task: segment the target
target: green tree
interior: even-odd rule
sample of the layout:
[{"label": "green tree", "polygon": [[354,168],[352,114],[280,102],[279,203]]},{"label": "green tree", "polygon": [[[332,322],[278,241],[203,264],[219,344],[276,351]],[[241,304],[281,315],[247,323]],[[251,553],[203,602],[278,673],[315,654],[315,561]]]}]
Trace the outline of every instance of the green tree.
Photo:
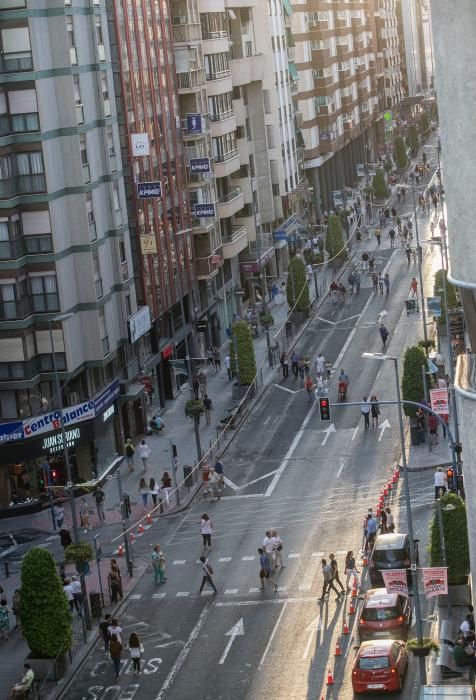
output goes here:
[{"label": "green tree", "polygon": [[410,125],[408,134],[409,140],[409,146],[411,150],[412,155],[415,156],[418,150],[419,144],[419,136],[417,126],[414,124]]},{"label": "green tree", "polygon": [[326,237],[325,245],[330,259],[345,259],[347,255],[346,250],[346,246],[344,240],[344,236],[340,218],[334,215],[331,215],[328,220],[328,229]]},{"label": "green tree", "polygon": [[373,178],[372,184],[374,195],[377,199],[385,199],[388,195],[388,190],[385,178],[383,169],[379,168]]},{"label": "green tree", "polygon": [[393,168],[393,164],[392,161],[388,155],[384,163],[384,169],[388,176],[390,172],[391,172]]},{"label": "green tree", "polygon": [[306,268],[303,260],[299,257],[295,256],[289,261],[288,270],[288,275],[286,285],[287,302],[290,308],[295,307],[295,310],[301,312],[306,311],[310,305],[309,288],[307,282]]},{"label": "green tree", "polygon": [[421,117],[420,124],[421,133],[425,136],[429,133],[430,127],[430,122],[428,116],[426,112],[424,112]]},{"label": "green tree", "polygon": [[[403,373],[401,386],[402,392],[402,399],[410,401],[419,402],[424,398],[424,388],[421,367],[427,365],[427,359],[424,350],[418,346],[408,347],[404,356]],[[416,415],[416,407],[404,404],[403,409],[405,414],[411,417]]]},{"label": "green tree", "polygon": [[[446,310],[444,300],[444,295],[441,291],[444,287],[446,278],[446,274],[445,270],[441,269],[435,273],[434,292],[434,296],[441,296],[441,316],[438,320],[440,324],[446,324]],[[451,283],[447,282],[446,284],[448,308],[451,310],[458,308],[458,302],[456,288]]]},{"label": "green tree", "polygon": [[[448,583],[453,584],[460,584],[465,582],[470,569],[466,506],[462,499],[454,493],[446,493],[441,499],[444,538],[448,572]],[[430,538],[429,553],[431,566],[443,566],[441,550],[440,532],[437,513],[435,513],[430,526]],[[446,511],[444,506],[453,505],[453,509]]]},{"label": "green tree", "polygon": [[397,137],[395,140],[395,158],[398,170],[403,171],[407,166],[408,162],[407,151],[405,143],[402,137]]},{"label": "green tree", "polygon": [[[232,370],[235,376],[238,376],[241,385],[249,385],[253,383],[256,375],[256,364],[254,347],[253,342],[248,324],[242,320],[233,324],[232,329],[232,337],[230,347],[230,361]],[[235,345],[234,338],[236,338],[236,356],[235,353]]]},{"label": "green tree", "polygon": [[69,650],[72,645],[72,637],[71,618],[66,597],[59,577],[57,573],[55,562],[50,552],[43,548],[34,547],[24,556],[21,572],[21,632],[34,656],[52,658]]}]

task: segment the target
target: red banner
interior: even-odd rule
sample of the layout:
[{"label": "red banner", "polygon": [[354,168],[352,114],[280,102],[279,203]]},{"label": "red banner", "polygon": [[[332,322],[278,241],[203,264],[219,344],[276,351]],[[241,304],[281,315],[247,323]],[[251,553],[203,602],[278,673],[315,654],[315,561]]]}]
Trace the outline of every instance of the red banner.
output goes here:
[{"label": "red banner", "polygon": [[430,568],[422,568],[423,578],[423,585],[424,593],[428,599],[437,595],[443,595],[448,594],[447,569],[446,567],[434,567]]},{"label": "red banner", "polygon": [[397,593],[402,595],[408,598],[407,569],[393,569],[395,570],[383,571],[381,572],[383,577],[384,584],[388,594]]}]

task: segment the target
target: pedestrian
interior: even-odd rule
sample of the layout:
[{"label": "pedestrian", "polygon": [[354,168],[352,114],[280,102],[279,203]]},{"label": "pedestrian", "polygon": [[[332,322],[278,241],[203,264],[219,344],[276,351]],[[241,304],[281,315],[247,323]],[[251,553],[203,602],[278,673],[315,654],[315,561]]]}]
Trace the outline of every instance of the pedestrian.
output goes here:
[{"label": "pedestrian", "polygon": [[81,584],[77,576],[72,576],[69,586],[73,597],[74,606],[79,615],[82,616],[82,609],[84,601],[82,591]]},{"label": "pedestrian", "polygon": [[219,501],[221,498],[221,491],[219,486],[220,482],[220,478],[213,467],[210,467],[209,482],[212,497],[210,502],[214,502],[216,497]]},{"label": "pedestrian", "polygon": [[376,228],[375,231],[375,235],[377,242],[377,246],[379,247],[381,243],[381,230],[380,228]]},{"label": "pedestrian", "polygon": [[273,543],[274,563],[274,568],[277,568],[279,563],[281,569],[285,568],[285,565],[283,565],[283,553],[282,555],[283,547],[283,543],[282,539],[279,535],[277,530],[273,529],[271,533]]},{"label": "pedestrian", "polygon": [[199,401],[199,390],[200,386],[197,373],[192,374],[192,387],[194,395],[194,399]]},{"label": "pedestrian", "polygon": [[209,398],[207,394],[205,394],[202,402],[204,407],[205,417],[207,426],[208,425],[210,425],[211,421],[212,402],[210,398]]},{"label": "pedestrian", "polygon": [[227,370],[228,380],[232,380],[231,360],[230,356],[228,353],[225,357],[224,362],[226,370]]},{"label": "pedestrian", "polygon": [[354,579],[354,586],[357,590],[360,584],[359,581],[358,572],[356,568],[356,564],[354,555],[352,550],[347,552],[345,561],[345,565],[344,572],[346,575],[346,587],[348,591],[350,590],[349,585],[349,580],[352,575]]},{"label": "pedestrian", "polygon": [[152,476],[149,482],[149,490],[155,508],[157,505],[157,498],[159,501],[160,513],[163,513],[163,500],[161,497],[161,491],[160,487]]},{"label": "pedestrian", "polygon": [[208,461],[204,460],[200,468],[202,473],[202,478],[203,492],[205,496],[208,494],[209,490],[209,479],[210,467],[207,462]]},{"label": "pedestrian", "polygon": [[411,287],[411,292],[410,296],[414,298],[417,296],[418,284],[418,283],[415,277],[413,277],[411,282],[410,289]]},{"label": "pedestrian", "polygon": [[372,253],[370,253],[368,258],[369,270],[371,272],[373,272],[375,261],[375,259]]},{"label": "pedestrian", "polygon": [[308,401],[312,403],[313,397],[313,393],[314,385],[313,380],[308,375],[305,379],[304,383],[304,387],[308,395]]},{"label": "pedestrian", "polygon": [[95,502],[97,513],[100,521],[105,522],[106,518],[104,509],[105,495],[104,491],[97,485],[93,493],[93,498]]},{"label": "pedestrian", "polygon": [[151,453],[151,450],[143,438],[138,449],[140,459],[142,460],[143,468],[143,472],[147,472],[148,463],[148,459]]},{"label": "pedestrian", "polygon": [[332,570],[333,578],[333,582],[337,582],[340,587],[343,594],[344,592],[344,587],[341,582],[339,577],[338,566],[336,558],[334,553],[329,554],[329,562]]},{"label": "pedestrian", "polygon": [[438,421],[435,415],[429,413],[428,418],[428,423],[430,438],[430,445],[438,445]]},{"label": "pedestrian", "polygon": [[305,365],[304,358],[303,356],[299,356],[298,363],[298,369],[299,375],[302,380],[304,380],[305,372]]},{"label": "pedestrian", "polygon": [[219,478],[219,481],[218,488],[221,493],[223,491],[225,487],[224,472],[224,465],[221,459],[222,458],[216,457],[216,459],[214,467],[215,471]]},{"label": "pedestrian", "polygon": [[202,582],[199,591],[200,595],[207,581],[213,589],[215,595],[217,594],[217,590],[214,583],[212,578],[213,574],[213,569],[209,563],[205,556],[201,555],[200,559],[202,571]]},{"label": "pedestrian", "polygon": [[378,287],[378,276],[376,272],[374,272],[371,277],[373,286],[373,292],[376,293],[377,293]]},{"label": "pedestrian", "polygon": [[371,408],[371,405],[366,396],[364,396],[362,401],[361,404],[361,412],[364,418],[364,428],[367,429],[369,428],[369,420]]},{"label": "pedestrian", "polygon": [[407,257],[408,264],[410,264],[411,260],[411,253],[412,253],[411,249],[409,245],[408,244],[405,248],[405,252]]},{"label": "pedestrian", "polygon": [[54,516],[56,524],[59,530],[62,528],[65,517],[65,512],[63,506],[59,503],[58,503],[54,505]]},{"label": "pedestrian", "polygon": [[221,358],[220,351],[218,347],[214,347],[213,352],[213,357],[214,365],[216,373],[218,373],[221,369]]},{"label": "pedestrian", "polygon": [[89,517],[89,507],[86,500],[83,496],[79,506],[79,510],[81,525],[84,529],[85,534],[87,531],[92,529],[92,525],[90,524]]},{"label": "pedestrian", "polygon": [[134,675],[140,675],[140,667],[141,657],[144,652],[144,648],[137,634],[133,632],[131,633],[129,638],[128,647],[130,654],[131,659],[133,663],[133,671]]},{"label": "pedestrian", "polygon": [[387,532],[387,515],[385,509],[382,509],[380,515],[380,522],[379,526],[381,534],[386,534]]},{"label": "pedestrian", "polygon": [[72,539],[70,533],[67,529],[63,528],[62,528],[59,533],[61,546],[62,546],[64,550],[70,545],[72,544]]},{"label": "pedestrian", "polygon": [[210,552],[212,548],[211,541],[211,537],[213,528],[213,524],[207,513],[203,513],[201,517],[200,525],[200,529],[202,537],[203,543],[203,550],[205,554],[208,546]]},{"label": "pedestrian", "polygon": [[160,543],[154,546],[152,554],[152,566],[154,574],[155,585],[167,581],[167,578],[165,576],[165,556],[161,548]]},{"label": "pedestrian", "polygon": [[118,621],[117,618],[112,618],[109,625],[108,630],[109,636],[111,640],[113,634],[115,635],[118,640],[118,641],[122,643],[122,628],[118,625]]},{"label": "pedestrian", "polygon": [[21,611],[21,589],[16,589],[12,598],[12,611],[15,617],[15,628],[19,627],[20,623]]},{"label": "pedestrian", "polygon": [[324,376],[326,373],[326,362],[325,357],[321,354],[323,353],[318,353],[316,360],[316,374],[319,378],[319,376],[325,377]]},{"label": "pedestrian", "polygon": [[387,329],[383,323],[380,324],[379,332],[382,340],[383,346],[384,348],[386,344],[386,343],[389,333]]},{"label": "pedestrian", "polygon": [[331,566],[327,562],[324,558],[321,561],[322,566],[323,580],[323,585],[322,594],[318,601],[324,601],[327,594],[329,594],[331,587],[337,595],[336,601],[339,602],[340,600],[340,592],[336,588],[333,582],[333,574]]},{"label": "pedestrian", "polygon": [[367,551],[373,543],[375,539],[377,532],[377,522],[373,514],[371,513],[367,521],[366,530],[366,535],[365,550]]},{"label": "pedestrian", "polygon": [[380,410],[378,402],[376,395],[372,395],[370,399],[371,410],[372,424],[372,428],[378,428]]},{"label": "pedestrian", "polygon": [[274,581],[271,576],[272,570],[272,564],[268,556],[262,548],[258,548],[259,559],[260,567],[259,575],[260,581],[260,587],[263,592],[265,589],[265,581],[270,581],[274,588],[274,592],[277,592],[278,586]]},{"label": "pedestrian", "polygon": [[207,378],[202,369],[198,374],[199,388],[201,397],[203,398],[207,393]]},{"label": "pedestrian", "polygon": [[391,248],[393,248],[395,243],[395,239],[396,233],[394,229],[392,227],[389,232],[389,236],[390,240]]},{"label": "pedestrian", "polygon": [[266,556],[268,557],[269,561],[269,567],[271,570],[274,566],[274,544],[272,536],[272,531],[268,530],[265,534],[263,541],[262,547]]},{"label": "pedestrian", "polygon": [[281,369],[282,367],[283,378],[287,378],[288,376],[288,357],[286,352],[282,352],[280,359]]},{"label": "pedestrian", "polygon": [[63,590],[66,596],[69,607],[70,613],[73,613],[75,607],[75,603],[70,580],[65,578],[63,581]]},{"label": "pedestrian", "polygon": [[361,278],[360,273],[357,271],[355,271],[353,275],[356,292],[358,294],[360,294]]},{"label": "pedestrian", "polygon": [[110,635],[108,630],[110,626],[111,622],[111,615],[107,613],[104,618],[99,625],[99,635],[103,642],[104,646],[105,655],[108,656],[109,650]]},{"label": "pedestrian", "polygon": [[121,643],[118,639],[116,634],[111,634],[109,645],[109,652],[111,660],[112,660],[115,673],[115,683],[119,680],[120,669],[121,663],[121,659],[123,648]]},{"label": "pedestrian", "polygon": [[22,677],[20,682],[15,684],[11,689],[8,696],[8,700],[12,700],[18,698],[28,698],[32,689],[33,683],[35,676],[30,664],[26,663],[24,665],[24,674]]},{"label": "pedestrian", "polygon": [[145,480],[142,476],[139,482],[139,493],[141,497],[143,504],[143,509],[146,510],[147,508],[147,504],[149,492],[149,489]]},{"label": "pedestrian", "polygon": [[389,507],[388,506],[385,510],[387,518],[386,522],[387,528],[387,533],[393,533],[395,530],[394,517]]},{"label": "pedestrian", "polygon": [[386,294],[388,297],[389,293],[390,285],[390,281],[389,274],[387,273],[385,273],[384,278],[384,283],[386,291]]},{"label": "pedestrian", "polygon": [[380,294],[381,295],[383,295],[384,281],[382,274],[379,274],[378,279],[378,283]]},{"label": "pedestrian", "polygon": [[134,472],[134,447],[131,438],[127,438],[124,449],[128,466],[129,472]]},{"label": "pedestrian", "polygon": [[291,355],[291,367],[294,380],[298,377],[299,373],[299,358],[296,352],[294,350]]},{"label": "pedestrian", "polygon": [[110,592],[111,600],[112,604],[117,604],[118,600],[118,596],[122,598],[120,595],[121,588],[120,575],[119,570],[115,567],[111,567],[108,576],[108,583]]}]

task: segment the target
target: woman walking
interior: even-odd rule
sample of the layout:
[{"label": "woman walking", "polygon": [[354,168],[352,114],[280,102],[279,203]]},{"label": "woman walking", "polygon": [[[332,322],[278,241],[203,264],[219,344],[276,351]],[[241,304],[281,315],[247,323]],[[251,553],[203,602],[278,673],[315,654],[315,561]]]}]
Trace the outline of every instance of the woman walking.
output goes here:
[{"label": "woman walking", "polygon": [[371,428],[378,428],[380,411],[380,410],[376,395],[372,395],[370,399],[371,409],[372,424]]},{"label": "woman walking", "polygon": [[163,513],[162,498],[160,497],[161,491],[160,487],[156,482],[154,478],[151,477],[149,484],[149,489],[154,506],[155,508],[157,505],[157,499],[159,500],[160,512]]},{"label": "woman walking", "polygon": [[149,456],[150,458],[151,451],[150,447],[146,444],[145,440],[142,440],[139,447],[139,456],[142,461],[143,467],[143,472],[147,472],[148,461]]},{"label": "woman walking", "polygon": [[138,635],[135,633],[131,633],[128,644],[128,647],[130,654],[131,659],[133,663],[133,673],[136,675],[140,675],[140,667],[141,657],[144,652],[144,648],[139,639]]},{"label": "woman walking", "polygon": [[90,524],[89,517],[89,507],[86,499],[82,496],[79,509],[81,525],[84,529],[85,534],[87,531],[92,529],[92,525]]},{"label": "woman walking", "polygon": [[8,607],[6,598],[2,598],[0,602],[0,634],[2,639],[7,640],[9,639],[10,622],[9,613],[14,612]]},{"label": "woman walking", "polygon": [[120,669],[121,663],[121,659],[123,648],[122,644],[118,639],[116,634],[112,634],[111,639],[109,643],[109,651],[115,672],[115,683],[119,680]]},{"label": "woman walking", "polygon": [[142,499],[144,512],[147,508],[147,504],[149,492],[149,489],[146,482],[143,476],[140,480],[139,485],[139,493]]},{"label": "woman walking", "polygon": [[274,592],[277,592],[278,586],[274,581],[271,576],[272,571],[269,557],[266,554],[262,548],[258,548],[260,567],[259,577],[260,579],[260,587],[263,592],[265,589],[265,581],[270,581],[274,587]]},{"label": "woman walking", "polygon": [[272,530],[271,536],[273,544],[274,568],[277,568],[279,563],[281,569],[286,568],[283,564],[283,557],[282,553],[283,547],[283,541],[279,535],[277,530]]},{"label": "woman walking", "polygon": [[205,554],[207,547],[211,552],[211,537],[213,525],[211,520],[208,515],[205,513],[201,516],[200,527],[203,543],[203,550]]},{"label": "woman walking", "polygon": [[359,580],[358,573],[356,567],[354,555],[352,550],[347,552],[345,563],[345,567],[344,571],[346,575],[346,586],[348,591],[350,590],[349,585],[349,580],[352,575],[354,579],[354,587],[357,588],[359,587]]}]

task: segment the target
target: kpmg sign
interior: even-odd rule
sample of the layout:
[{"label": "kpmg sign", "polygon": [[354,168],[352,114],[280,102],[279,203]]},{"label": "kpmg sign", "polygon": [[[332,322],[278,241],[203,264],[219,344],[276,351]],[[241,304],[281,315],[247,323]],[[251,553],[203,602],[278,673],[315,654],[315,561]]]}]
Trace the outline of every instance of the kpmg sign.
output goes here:
[{"label": "kpmg sign", "polygon": [[194,205],[194,213],[196,218],[211,218],[215,217],[215,203],[200,203]]},{"label": "kpmg sign", "polygon": [[210,158],[195,158],[189,160],[190,172],[191,174],[202,173],[210,173],[211,171]]},{"label": "kpmg sign", "polygon": [[141,182],[137,183],[138,199],[158,198],[162,196],[161,184],[160,180],[155,182]]}]

